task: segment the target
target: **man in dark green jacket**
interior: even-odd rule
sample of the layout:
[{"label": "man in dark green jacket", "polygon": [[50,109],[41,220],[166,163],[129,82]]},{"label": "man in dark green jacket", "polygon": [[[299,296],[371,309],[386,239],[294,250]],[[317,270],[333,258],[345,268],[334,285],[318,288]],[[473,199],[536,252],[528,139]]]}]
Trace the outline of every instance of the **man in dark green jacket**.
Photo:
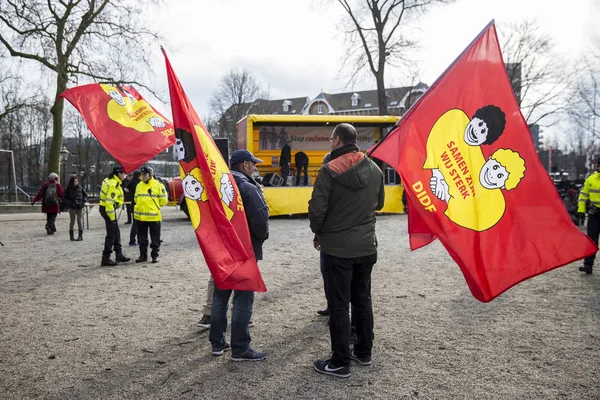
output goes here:
[{"label": "man in dark green jacket", "polygon": [[[309,202],[309,217],[311,230],[316,234],[318,243],[323,254],[323,269],[327,299],[330,310],[330,333],[333,353],[330,360],[319,360],[313,365],[318,372],[345,378],[350,376],[350,363],[351,359],[362,365],[371,365],[373,318],[370,289],[372,268],[377,259],[376,237],[375,233],[376,211],[382,209],[384,202],[384,183],[383,174],[377,165],[363,154],[358,147],[356,130],[352,125],[344,123],[335,127],[330,138],[331,146],[331,161],[321,168],[315,181],[312,196]],[[351,352],[349,346],[350,327],[349,314],[349,301],[352,302],[358,340]]]}]

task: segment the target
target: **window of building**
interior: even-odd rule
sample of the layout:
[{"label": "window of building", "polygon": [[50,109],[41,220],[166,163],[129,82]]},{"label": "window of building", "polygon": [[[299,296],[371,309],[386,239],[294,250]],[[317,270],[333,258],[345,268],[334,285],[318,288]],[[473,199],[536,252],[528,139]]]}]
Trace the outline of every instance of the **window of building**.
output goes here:
[{"label": "window of building", "polygon": [[363,106],[366,108],[368,108],[372,107],[372,103],[367,103]]},{"label": "window of building", "polygon": [[283,105],[283,111],[285,112],[289,112],[292,105],[292,102],[289,100],[284,100]]},{"label": "window of building", "polygon": [[318,114],[322,114],[324,113],[323,106],[324,105],[321,104],[317,105],[317,112]]},{"label": "window of building", "polygon": [[398,101],[394,100],[395,101],[390,102],[390,106],[396,106],[398,105]]},{"label": "window of building", "polygon": [[352,106],[354,107],[358,106],[359,103],[362,97],[362,96],[357,93],[353,93],[353,94],[351,97]]}]

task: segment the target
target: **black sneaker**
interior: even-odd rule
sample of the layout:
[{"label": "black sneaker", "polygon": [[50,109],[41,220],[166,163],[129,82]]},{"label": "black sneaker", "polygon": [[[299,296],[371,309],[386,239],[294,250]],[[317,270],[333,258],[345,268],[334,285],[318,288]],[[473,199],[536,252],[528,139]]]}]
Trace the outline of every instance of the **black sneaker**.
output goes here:
[{"label": "black sneaker", "polygon": [[255,322],[252,320],[250,320],[248,324],[249,329],[250,328],[255,326]]},{"label": "black sneaker", "polygon": [[230,351],[231,350],[231,346],[230,343],[226,342],[223,345],[216,347],[213,346],[211,353],[214,356],[220,356],[224,354],[224,352]]},{"label": "black sneaker", "polygon": [[266,354],[265,352],[261,352],[251,349],[248,351],[240,355],[232,355],[231,359],[236,362],[243,361],[258,361],[265,360],[266,358]]},{"label": "black sneaker", "polygon": [[587,274],[592,274],[592,266],[591,266],[584,265],[579,267],[579,271],[584,272]]},{"label": "black sneaker", "polygon": [[330,311],[329,308],[326,308],[322,310],[318,310],[317,313],[322,316],[328,316],[330,315]]},{"label": "black sneaker", "polygon": [[370,356],[364,357],[360,357],[356,356],[354,350],[351,350],[350,354],[350,358],[358,363],[363,366],[368,366],[372,365],[372,360]]},{"label": "black sneaker", "polygon": [[196,326],[197,326],[201,328],[209,329],[211,325],[211,317],[207,315],[203,315],[203,317],[197,322]]},{"label": "black sneaker", "polygon": [[330,364],[330,360],[317,360],[314,364],[314,368],[317,372],[338,377],[343,378],[347,378],[351,376],[351,374],[349,366],[335,367]]}]

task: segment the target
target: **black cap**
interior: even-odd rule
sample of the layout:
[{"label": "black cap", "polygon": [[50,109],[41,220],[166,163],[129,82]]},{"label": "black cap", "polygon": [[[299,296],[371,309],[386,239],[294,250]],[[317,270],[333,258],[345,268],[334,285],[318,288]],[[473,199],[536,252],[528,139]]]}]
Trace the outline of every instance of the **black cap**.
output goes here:
[{"label": "black cap", "polygon": [[261,163],[264,161],[263,160],[256,158],[252,153],[247,150],[236,150],[231,156],[230,161],[230,165],[233,165],[241,163],[245,161],[252,161],[256,163]]},{"label": "black cap", "polygon": [[140,173],[142,174],[146,173],[151,174],[153,173],[153,169],[150,167],[144,166],[140,168]]},{"label": "black cap", "polygon": [[118,166],[114,166],[112,172],[114,174],[124,173],[125,172],[123,168],[124,167]]}]

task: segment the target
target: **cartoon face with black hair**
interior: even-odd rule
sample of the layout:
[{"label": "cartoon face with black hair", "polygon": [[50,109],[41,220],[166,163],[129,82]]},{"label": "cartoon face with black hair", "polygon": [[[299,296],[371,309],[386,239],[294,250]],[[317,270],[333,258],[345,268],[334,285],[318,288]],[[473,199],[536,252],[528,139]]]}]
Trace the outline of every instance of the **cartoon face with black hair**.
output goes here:
[{"label": "cartoon face with black hair", "polygon": [[196,157],[196,153],[193,138],[190,132],[180,128],[175,129],[176,143],[176,150],[178,157],[178,161],[192,162]]},{"label": "cartoon face with black hair", "polygon": [[199,180],[194,175],[188,174],[182,181],[183,190],[185,197],[186,197],[192,200],[200,200],[204,191],[204,188]]},{"label": "cartoon face with black hair", "polygon": [[486,123],[481,119],[474,117],[467,126],[465,130],[464,138],[466,143],[473,146],[477,146],[483,144],[487,140],[487,136],[489,131]]},{"label": "cartoon face with black hair", "polygon": [[506,122],[504,113],[500,108],[493,105],[487,105],[477,110],[469,123],[465,129],[464,134],[464,139],[467,144],[471,146],[478,146],[484,144],[492,144],[498,139],[503,132]]}]

